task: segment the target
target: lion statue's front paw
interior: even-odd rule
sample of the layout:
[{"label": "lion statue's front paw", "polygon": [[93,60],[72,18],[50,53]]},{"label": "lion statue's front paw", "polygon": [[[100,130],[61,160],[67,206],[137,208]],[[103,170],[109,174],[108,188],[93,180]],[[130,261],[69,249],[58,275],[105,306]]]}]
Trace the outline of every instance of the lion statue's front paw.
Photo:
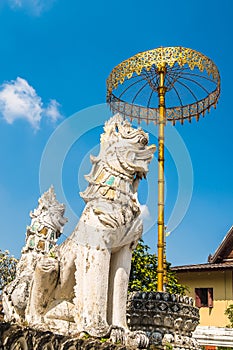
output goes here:
[{"label": "lion statue's front paw", "polygon": [[139,349],[147,349],[149,345],[149,339],[144,331],[135,331],[133,332],[127,332],[125,336],[125,345],[132,347],[135,347]]},{"label": "lion statue's front paw", "polygon": [[111,328],[110,335],[110,339],[114,344],[119,343],[124,344],[125,342],[125,333],[126,333],[124,328],[122,327],[112,326]]},{"label": "lion statue's front paw", "polygon": [[113,326],[110,333],[110,340],[114,343],[120,343],[125,345],[128,346],[139,349],[147,349],[149,345],[149,339],[145,333],[146,332],[140,331],[130,331],[121,327],[115,327]]}]

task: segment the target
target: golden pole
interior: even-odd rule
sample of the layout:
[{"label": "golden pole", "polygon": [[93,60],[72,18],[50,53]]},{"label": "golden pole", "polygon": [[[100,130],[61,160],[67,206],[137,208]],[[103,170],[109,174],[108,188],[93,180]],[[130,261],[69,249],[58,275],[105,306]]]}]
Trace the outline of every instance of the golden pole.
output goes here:
[{"label": "golden pole", "polygon": [[157,246],[158,250],[158,266],[157,270],[158,282],[157,291],[164,291],[164,273],[165,275],[164,262],[165,239],[164,228],[164,132],[166,112],[165,105],[165,98],[166,88],[164,84],[165,80],[166,69],[166,65],[165,63],[158,69],[159,79],[158,95],[159,99],[159,111],[158,134],[158,242]]}]

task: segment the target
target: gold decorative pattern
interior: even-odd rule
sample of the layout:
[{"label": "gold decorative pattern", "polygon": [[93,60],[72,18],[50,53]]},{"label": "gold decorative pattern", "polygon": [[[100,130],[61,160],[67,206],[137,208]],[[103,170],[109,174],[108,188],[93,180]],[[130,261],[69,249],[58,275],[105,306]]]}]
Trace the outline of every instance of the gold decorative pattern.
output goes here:
[{"label": "gold decorative pattern", "polygon": [[200,72],[206,71],[208,75],[212,80],[216,88],[205,97],[193,103],[166,108],[166,121],[170,121],[174,124],[178,120],[182,123],[186,120],[190,121],[194,117],[199,120],[200,115],[204,115],[212,106],[216,107],[220,94],[220,77],[216,64],[206,56],[194,50],[181,47],[161,47],[159,48],[140,53],[139,53],[124,61],[115,67],[110,74],[107,80],[107,101],[110,105],[113,112],[118,112],[124,116],[131,119],[144,120],[148,123],[151,122],[158,123],[159,109],[150,107],[136,105],[136,104],[125,101],[117,97],[113,92],[117,88],[119,84],[123,84],[125,80],[132,78],[133,74],[141,75],[142,71],[148,71],[154,67],[159,70],[165,65],[172,68],[176,63],[181,67],[187,64],[191,71],[198,67]]},{"label": "gold decorative pattern", "polygon": [[47,227],[43,227],[39,232],[40,234],[46,236],[48,232],[48,228]]}]

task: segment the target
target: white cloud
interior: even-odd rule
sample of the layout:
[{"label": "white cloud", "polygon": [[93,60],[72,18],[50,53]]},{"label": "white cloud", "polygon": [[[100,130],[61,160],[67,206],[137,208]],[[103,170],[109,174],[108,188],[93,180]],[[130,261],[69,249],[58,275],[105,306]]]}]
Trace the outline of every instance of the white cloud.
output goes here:
[{"label": "white cloud", "polygon": [[47,108],[44,111],[45,115],[50,118],[52,122],[55,122],[62,117],[59,111],[60,104],[56,101],[56,100],[52,99],[49,104]]},{"label": "white cloud", "polygon": [[40,96],[38,96],[34,88],[28,84],[28,82],[24,78],[17,77],[17,79],[12,81],[3,83],[0,87],[0,112],[3,118],[7,123],[11,124],[15,121],[19,119],[23,119],[30,123],[34,130],[38,130],[39,129],[42,116],[47,118],[53,122],[57,121],[61,116],[59,109],[59,103],[55,100],[51,100],[47,108],[44,108],[44,105]]},{"label": "white cloud", "polygon": [[51,8],[51,7],[56,0],[7,0],[8,3],[12,9],[23,9],[27,11],[31,14],[36,16],[40,16],[42,12],[43,12]]},{"label": "white cloud", "polygon": [[146,220],[150,219],[150,213],[148,208],[147,205],[141,205],[140,203],[140,208],[141,212],[140,217],[142,220]]}]

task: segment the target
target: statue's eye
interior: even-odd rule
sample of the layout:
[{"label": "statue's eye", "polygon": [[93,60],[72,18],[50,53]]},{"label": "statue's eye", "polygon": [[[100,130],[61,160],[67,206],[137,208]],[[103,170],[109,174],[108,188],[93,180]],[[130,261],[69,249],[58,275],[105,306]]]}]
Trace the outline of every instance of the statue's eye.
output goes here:
[{"label": "statue's eye", "polygon": [[146,137],[142,137],[144,138],[140,138],[138,142],[142,144],[144,146],[146,146],[148,143],[148,141]]}]

